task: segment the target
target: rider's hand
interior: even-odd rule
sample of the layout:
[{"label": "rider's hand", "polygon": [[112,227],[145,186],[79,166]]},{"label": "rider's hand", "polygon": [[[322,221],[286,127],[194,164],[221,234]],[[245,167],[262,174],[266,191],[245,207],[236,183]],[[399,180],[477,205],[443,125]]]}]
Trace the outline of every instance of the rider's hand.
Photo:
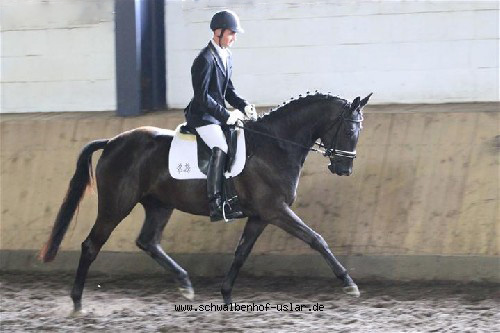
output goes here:
[{"label": "rider's hand", "polygon": [[233,111],[229,111],[230,115],[226,123],[228,125],[234,125],[238,123],[245,119],[245,115],[240,111],[239,110],[235,110]]},{"label": "rider's hand", "polygon": [[257,120],[257,113],[255,109],[255,105],[251,104],[249,104],[244,107],[245,114],[249,119],[256,121],[254,120]]}]

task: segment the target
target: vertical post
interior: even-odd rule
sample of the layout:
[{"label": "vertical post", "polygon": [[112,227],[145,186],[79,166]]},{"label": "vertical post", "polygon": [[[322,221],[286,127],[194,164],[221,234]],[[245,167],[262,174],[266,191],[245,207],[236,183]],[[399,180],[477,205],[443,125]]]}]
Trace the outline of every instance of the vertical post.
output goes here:
[{"label": "vertical post", "polygon": [[166,86],[164,7],[164,0],[115,0],[115,33],[117,108],[117,115],[122,116],[136,116],[147,110],[157,110],[166,107]]},{"label": "vertical post", "polygon": [[144,21],[148,23],[143,24],[141,51],[142,49],[141,70],[142,96],[141,103],[144,110],[156,110],[165,108],[166,104],[166,84],[165,80],[166,76],[165,55],[165,16],[164,12],[165,6],[164,0],[146,0],[145,6],[143,7]]},{"label": "vertical post", "polygon": [[135,0],[115,0],[115,46],[116,68],[117,111],[117,114],[121,116],[130,116],[139,115],[141,111],[140,102],[140,94],[141,92],[139,79],[140,75],[140,48],[137,44],[141,42],[137,38],[137,26],[135,4]]}]

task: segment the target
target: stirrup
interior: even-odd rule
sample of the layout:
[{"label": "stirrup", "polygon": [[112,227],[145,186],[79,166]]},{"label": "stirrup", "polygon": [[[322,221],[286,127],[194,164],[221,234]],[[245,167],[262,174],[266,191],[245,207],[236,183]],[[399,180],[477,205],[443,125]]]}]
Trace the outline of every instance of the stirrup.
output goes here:
[{"label": "stirrup", "polygon": [[[236,219],[238,219],[244,217],[244,214],[240,211],[235,211],[231,212],[231,205],[231,201],[235,201],[236,197],[234,197],[222,203],[222,213],[224,221],[227,223],[234,221]],[[226,206],[229,207],[230,215],[228,218],[226,215]]]},{"label": "stirrup", "polygon": [[226,201],[224,201],[222,205],[222,212],[223,218],[226,223],[228,223],[234,220],[230,219],[232,220],[227,219],[226,215],[225,210],[226,205],[230,207],[229,203]]}]

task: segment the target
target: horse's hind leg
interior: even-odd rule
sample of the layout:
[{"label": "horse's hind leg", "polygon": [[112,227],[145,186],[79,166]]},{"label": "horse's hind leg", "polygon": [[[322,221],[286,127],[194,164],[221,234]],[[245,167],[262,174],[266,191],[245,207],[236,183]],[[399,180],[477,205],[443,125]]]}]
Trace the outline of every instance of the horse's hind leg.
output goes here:
[{"label": "horse's hind leg", "polygon": [[146,214],[145,220],[141,231],[136,241],[137,246],[148,254],[159,264],[164,268],[173,272],[174,273],[179,284],[179,289],[182,295],[192,301],[194,297],[194,292],[187,272],[169,256],[164,251],[160,243],[163,231],[173,211],[173,208],[167,208],[151,202],[143,202]]},{"label": "horse's hind leg", "polygon": [[223,282],[221,289],[222,296],[225,304],[229,304],[232,303],[231,295],[233,286],[240,269],[243,265],[251,251],[257,239],[268,224],[256,217],[250,217],[247,222],[244,230],[237,247],[232,265]]},{"label": "horse's hind leg", "polygon": [[82,244],[82,249],[78,267],[71,295],[74,305],[74,313],[80,312],[82,307],[81,300],[85,282],[90,266],[97,256],[100,250],[109,237],[112,232],[122,219],[123,218],[117,218],[113,219],[108,217],[104,219],[100,213],[89,235]]}]

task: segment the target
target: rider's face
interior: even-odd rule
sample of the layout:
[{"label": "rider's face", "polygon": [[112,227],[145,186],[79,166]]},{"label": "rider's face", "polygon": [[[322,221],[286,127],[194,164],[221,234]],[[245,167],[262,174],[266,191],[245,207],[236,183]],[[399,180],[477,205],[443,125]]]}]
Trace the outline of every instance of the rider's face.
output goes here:
[{"label": "rider's face", "polygon": [[[223,36],[220,40],[220,45],[224,48],[229,47],[233,46],[232,45],[236,40],[236,32],[234,32],[228,29],[226,29],[223,34]],[[219,38],[221,30],[222,29],[216,29],[214,32],[214,39],[217,44],[219,44]]]}]

